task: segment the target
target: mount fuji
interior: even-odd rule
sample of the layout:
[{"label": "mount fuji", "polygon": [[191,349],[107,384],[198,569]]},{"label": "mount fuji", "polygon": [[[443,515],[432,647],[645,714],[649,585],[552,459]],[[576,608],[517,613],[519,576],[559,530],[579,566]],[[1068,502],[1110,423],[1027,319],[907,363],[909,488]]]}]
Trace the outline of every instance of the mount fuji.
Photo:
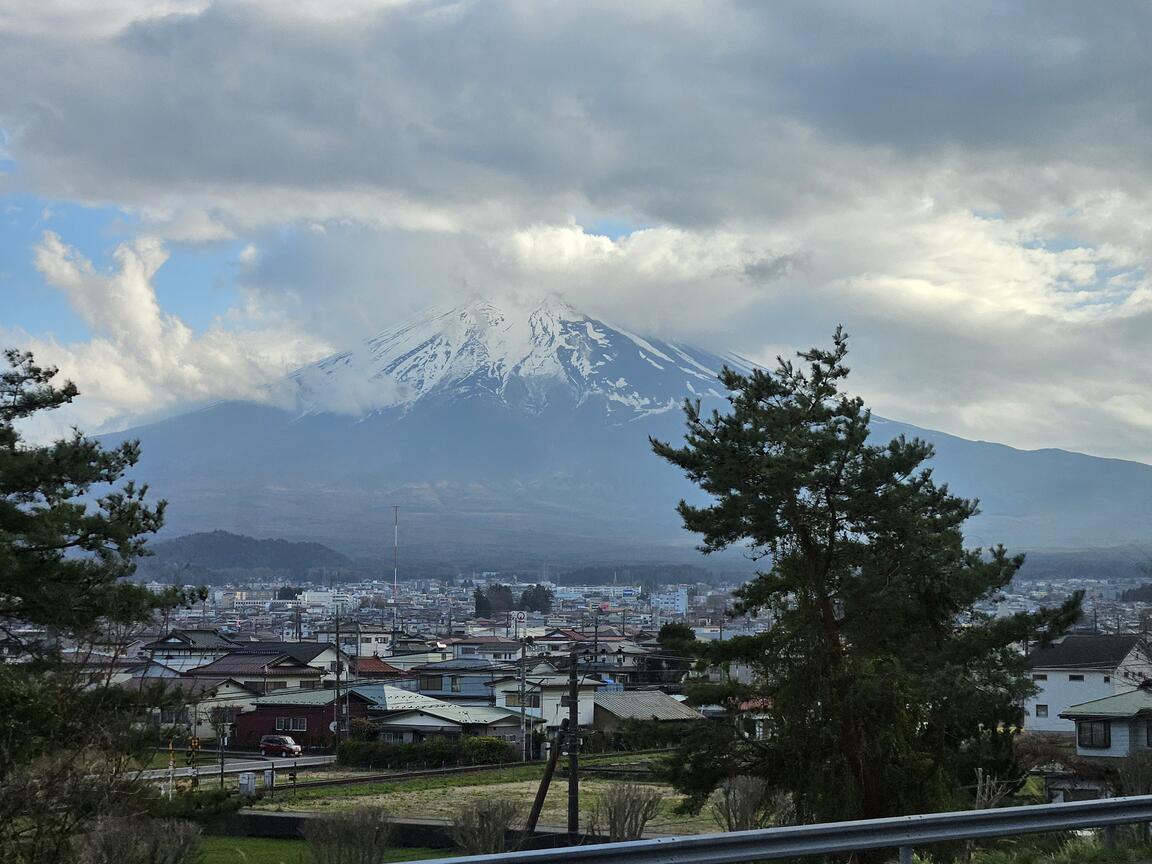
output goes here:
[{"label": "mount fuji", "polygon": [[[541,561],[681,560],[694,556],[696,539],[682,530],[674,506],[680,498],[700,495],[677,471],[649,452],[648,435],[675,441],[683,432],[682,402],[689,397],[720,408],[726,403],[715,373],[724,365],[747,372],[749,361],[629,332],[582,314],[556,299],[526,306],[477,300],[459,307],[434,309],[290,375],[291,407],[229,401],[104,438],[140,438],[143,455],[135,474],[169,502],[167,535],[222,529],[250,535],[320,541],[360,556],[379,556],[390,550],[392,505],[400,505],[406,560],[491,562],[505,566]],[[900,434],[925,438],[937,447],[934,472],[959,494],[981,498],[983,512],[968,524],[969,541],[980,546],[998,542],[1025,548],[1075,548],[1145,542],[1152,499],[1152,466],[1055,450],[1027,451],[954,437],[874,417],[873,437],[883,441]]]}]

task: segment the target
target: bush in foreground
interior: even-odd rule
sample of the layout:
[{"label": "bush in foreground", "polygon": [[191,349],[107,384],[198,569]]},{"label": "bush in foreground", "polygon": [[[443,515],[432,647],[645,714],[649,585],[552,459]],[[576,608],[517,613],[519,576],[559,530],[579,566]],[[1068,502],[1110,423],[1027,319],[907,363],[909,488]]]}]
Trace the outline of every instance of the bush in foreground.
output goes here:
[{"label": "bush in foreground", "polygon": [[100,819],[87,831],[78,837],[76,843],[76,864],[192,864],[200,860],[200,828],[186,821],[178,820],[116,817]]},{"label": "bush in foreground", "polygon": [[665,795],[659,790],[631,783],[618,783],[612,785],[595,803],[591,811],[588,824],[590,833],[605,836],[611,842],[617,842],[640,839],[648,822],[657,815]]},{"label": "bush in foreground", "polygon": [[394,827],[388,812],[380,808],[359,808],[353,810],[307,819],[303,829],[303,835],[310,848],[312,864],[380,864],[388,859],[389,844],[393,836]]},{"label": "bush in foreground", "polygon": [[452,822],[452,839],[463,852],[470,855],[485,854],[506,851],[508,833],[521,817],[520,807],[512,801],[493,799],[482,799],[465,806]]}]

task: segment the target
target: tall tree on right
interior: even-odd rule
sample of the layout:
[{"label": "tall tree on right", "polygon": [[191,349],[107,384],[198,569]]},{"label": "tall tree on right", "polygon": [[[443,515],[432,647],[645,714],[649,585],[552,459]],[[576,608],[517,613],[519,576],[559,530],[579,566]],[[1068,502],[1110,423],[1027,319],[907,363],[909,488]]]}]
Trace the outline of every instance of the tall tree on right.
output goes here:
[{"label": "tall tree on right", "polygon": [[1032,689],[1020,643],[1061,634],[1080,616],[1079,595],[1055,609],[994,619],[975,608],[1005,588],[1024,560],[998,547],[986,551],[964,548],[962,526],[977,510],[977,502],[953,496],[922,464],[932,456],[930,444],[902,437],[877,445],[869,443],[870,414],[860,399],[845,394],[847,337],[838,327],[831,348],[802,351],[799,363],[782,359],[774,371],[722,372],[732,409],[703,416],[698,403],[686,403],[687,430],[683,447],[652,440],[654,452],[683,470],[713,501],[702,507],[681,501],[678,508],[687,529],[702,534],[705,553],[743,544],[749,556],[767,565],[738,591],[734,614],[763,613],[773,622],[764,633],[710,645],[711,660],[750,665],[758,682],[750,687],[729,683],[703,689],[695,698],[750,708],[755,722],[711,724],[685,739],[672,776],[691,807],[699,807],[726,777],[755,774],[791,796],[801,822],[867,818],[944,809],[964,803],[964,788],[978,766],[1002,776],[1013,772],[1012,735],[995,731],[1021,723],[1023,699]]}]

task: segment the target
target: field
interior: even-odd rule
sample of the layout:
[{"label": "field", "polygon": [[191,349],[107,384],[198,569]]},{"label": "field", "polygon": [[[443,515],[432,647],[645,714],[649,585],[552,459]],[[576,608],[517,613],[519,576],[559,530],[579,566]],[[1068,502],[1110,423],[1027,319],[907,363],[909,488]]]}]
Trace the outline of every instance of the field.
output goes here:
[{"label": "field", "polygon": [[[263,800],[255,809],[267,810],[324,812],[367,806],[382,806],[396,817],[450,820],[459,812],[461,806],[476,800],[496,798],[518,802],[526,816],[538,787],[543,768],[539,764],[496,769],[459,776],[447,775],[407,781],[386,781],[353,786],[303,790],[295,796],[281,791],[274,800]],[[719,830],[706,811],[697,816],[684,816],[672,812],[682,798],[668,786],[646,781],[644,787],[657,789],[666,795],[659,815],[649,824],[648,834],[704,833]],[[540,820],[541,827],[565,827],[567,807],[567,780],[558,773],[551,785]],[[582,823],[586,825],[592,808],[602,793],[616,781],[589,776],[581,782],[581,803]],[[632,764],[651,760],[650,756],[616,756],[589,761],[593,764]]]}]

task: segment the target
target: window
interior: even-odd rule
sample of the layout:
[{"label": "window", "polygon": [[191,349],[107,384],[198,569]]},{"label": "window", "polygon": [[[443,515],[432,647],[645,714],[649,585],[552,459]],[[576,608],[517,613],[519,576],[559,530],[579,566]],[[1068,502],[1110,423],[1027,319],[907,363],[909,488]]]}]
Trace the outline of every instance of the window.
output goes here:
[{"label": "window", "polygon": [[268,682],[268,689],[273,690],[284,689],[288,687],[288,682],[281,680],[279,681],[272,681]]},{"label": "window", "polygon": [[450,682],[451,688],[451,692],[455,693],[459,693],[461,689],[460,680],[460,676],[451,676]]},{"label": "window", "polygon": [[303,717],[293,717],[291,720],[291,727],[290,731],[298,731],[300,732],[307,731],[307,718]]},{"label": "window", "polygon": [[189,711],[186,705],[177,707],[162,707],[160,721],[162,725],[171,725],[188,724],[190,719]]},{"label": "window", "polygon": [[1110,721],[1104,720],[1095,720],[1093,721],[1077,721],[1077,739],[1079,747],[1087,749],[1106,749],[1110,747]]},{"label": "window", "polygon": [[1049,706],[1045,704],[1037,704],[1035,707],[1035,716],[1038,718],[1048,718],[1048,710]]},{"label": "window", "polygon": [[428,675],[422,674],[419,678],[419,688],[421,691],[426,690],[431,690],[438,691],[443,689],[443,675]]},{"label": "window", "polygon": [[399,744],[404,743],[404,733],[400,732],[381,732],[379,740],[385,743],[392,743]]},{"label": "window", "polygon": [[1035,682],[1040,682],[1047,681],[1047,675],[1042,673],[1037,674],[1033,674],[1031,679]]},{"label": "window", "polygon": [[276,717],[275,726],[276,731],[289,731],[289,724],[290,718],[284,717]]},{"label": "window", "polygon": [[[540,693],[529,693],[525,695],[523,707],[530,708],[540,708]],[[521,707],[521,702],[519,693],[510,692],[505,694],[505,707]]]},{"label": "window", "polygon": [[1103,678],[1104,683],[1110,683],[1111,679],[1111,675],[1104,675]]},{"label": "window", "polygon": [[1084,681],[1084,674],[1069,674],[1068,679],[1071,682],[1080,682]]}]

